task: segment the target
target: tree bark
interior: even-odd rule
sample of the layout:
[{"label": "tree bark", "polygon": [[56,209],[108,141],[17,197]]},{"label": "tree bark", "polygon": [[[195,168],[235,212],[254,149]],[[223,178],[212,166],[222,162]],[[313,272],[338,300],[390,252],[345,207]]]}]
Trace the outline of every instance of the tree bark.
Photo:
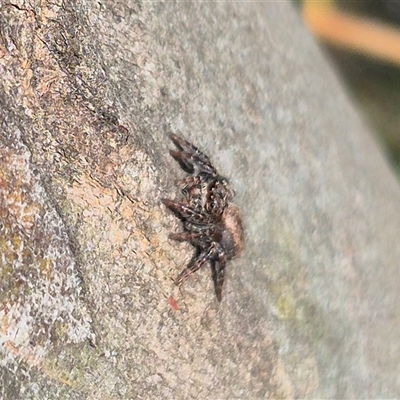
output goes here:
[{"label": "tree bark", "polygon": [[[0,391],[3,399],[266,398],[370,398],[399,396],[400,352],[400,282],[398,234],[400,227],[399,187],[376,144],[290,3],[190,3],[119,1],[54,2],[22,1],[0,3],[1,138],[0,205],[1,224],[0,329],[1,348]],[[169,154],[169,133],[180,134],[205,151],[236,192],[235,202],[242,211],[247,246],[242,256],[229,263],[221,304],[215,298],[209,269],[203,268],[178,290],[172,282],[191,257],[192,247],[169,241],[168,233],[182,228],[159,200],[179,196],[176,180],[184,176]]]}]

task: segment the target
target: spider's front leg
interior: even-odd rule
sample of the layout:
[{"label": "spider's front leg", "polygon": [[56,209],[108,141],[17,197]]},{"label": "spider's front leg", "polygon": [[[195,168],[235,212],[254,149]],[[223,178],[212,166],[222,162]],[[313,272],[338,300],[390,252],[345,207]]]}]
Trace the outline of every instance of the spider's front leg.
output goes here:
[{"label": "spider's front leg", "polygon": [[172,211],[183,221],[188,221],[193,223],[202,225],[207,223],[207,215],[206,215],[187,205],[187,204],[164,198],[165,199],[161,199],[164,205],[168,207]]},{"label": "spider's front leg", "polygon": [[176,241],[180,242],[184,242],[186,241],[191,243],[203,237],[203,234],[201,233],[196,233],[182,232],[180,233],[173,233],[169,234],[169,238]]},{"label": "spider's front leg", "polygon": [[170,153],[173,158],[178,161],[180,165],[183,170],[190,174],[196,174],[201,173],[213,176],[216,174],[216,170],[212,165],[208,157],[197,149],[194,145],[184,139],[177,136],[178,135],[171,134],[170,137],[173,142],[179,150],[177,151],[171,150]]},{"label": "spider's front leg", "polygon": [[201,210],[203,205],[202,186],[202,178],[199,176],[189,176],[185,178],[178,181],[181,191],[189,205],[193,208],[199,211]]},{"label": "spider's front leg", "polygon": [[196,196],[200,194],[201,194],[202,182],[202,178],[199,176],[187,176],[187,177],[178,181],[178,184],[180,188],[182,193],[186,197],[190,197],[194,195]]}]

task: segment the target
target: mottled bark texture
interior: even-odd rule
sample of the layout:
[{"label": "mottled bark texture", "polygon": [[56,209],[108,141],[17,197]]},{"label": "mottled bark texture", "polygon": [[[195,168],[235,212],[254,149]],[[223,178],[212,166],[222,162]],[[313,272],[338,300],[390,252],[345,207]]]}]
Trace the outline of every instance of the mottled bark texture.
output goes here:
[{"label": "mottled bark texture", "polygon": [[[0,1],[0,141],[0,255],[0,397],[6,399],[305,398],[363,398],[400,396],[400,280],[398,235],[400,230],[400,191],[380,152],[325,59],[288,2],[241,3],[137,2],[132,0],[70,1]],[[176,219],[160,204],[161,197],[174,198],[177,194],[176,180],[184,175],[168,154],[170,132],[184,136],[207,153],[221,173],[229,178],[245,221],[246,247],[243,255],[228,265],[222,303],[216,302],[209,268],[203,268],[178,291],[172,281],[191,258],[192,246],[168,241],[168,232],[180,230]]]}]

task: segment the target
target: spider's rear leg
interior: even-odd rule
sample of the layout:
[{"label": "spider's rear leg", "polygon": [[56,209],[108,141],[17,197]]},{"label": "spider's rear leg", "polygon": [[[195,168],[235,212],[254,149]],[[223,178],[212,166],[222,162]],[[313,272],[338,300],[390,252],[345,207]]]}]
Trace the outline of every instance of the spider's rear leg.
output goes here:
[{"label": "spider's rear leg", "polygon": [[209,252],[204,252],[196,253],[196,254],[192,259],[188,265],[178,276],[175,281],[175,285],[179,286],[184,282],[185,282],[190,275],[200,269],[203,265],[205,263],[210,260],[210,252],[208,251]]},{"label": "spider's rear leg", "polygon": [[224,255],[223,257],[219,259],[212,262],[211,263],[213,282],[214,280],[214,286],[217,299],[220,302],[222,299],[222,289],[224,281],[225,275],[225,274],[226,259]]}]

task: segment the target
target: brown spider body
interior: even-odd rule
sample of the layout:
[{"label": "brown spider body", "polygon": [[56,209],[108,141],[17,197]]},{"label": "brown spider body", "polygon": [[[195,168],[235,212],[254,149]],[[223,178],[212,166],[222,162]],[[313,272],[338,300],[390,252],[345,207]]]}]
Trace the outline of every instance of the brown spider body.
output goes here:
[{"label": "brown spider body", "polygon": [[208,157],[187,141],[175,135],[169,136],[179,150],[169,152],[189,175],[178,183],[185,198],[180,202],[162,198],[162,202],[182,220],[184,232],[170,234],[170,238],[181,242],[186,241],[190,243],[195,247],[196,251],[188,265],[179,275],[175,281],[178,286],[187,279],[189,275],[201,268],[205,263],[210,262],[217,300],[221,302],[226,262],[236,256],[244,249],[244,237],[240,214],[238,208],[229,201],[234,197],[226,179],[220,175],[212,165]]}]

